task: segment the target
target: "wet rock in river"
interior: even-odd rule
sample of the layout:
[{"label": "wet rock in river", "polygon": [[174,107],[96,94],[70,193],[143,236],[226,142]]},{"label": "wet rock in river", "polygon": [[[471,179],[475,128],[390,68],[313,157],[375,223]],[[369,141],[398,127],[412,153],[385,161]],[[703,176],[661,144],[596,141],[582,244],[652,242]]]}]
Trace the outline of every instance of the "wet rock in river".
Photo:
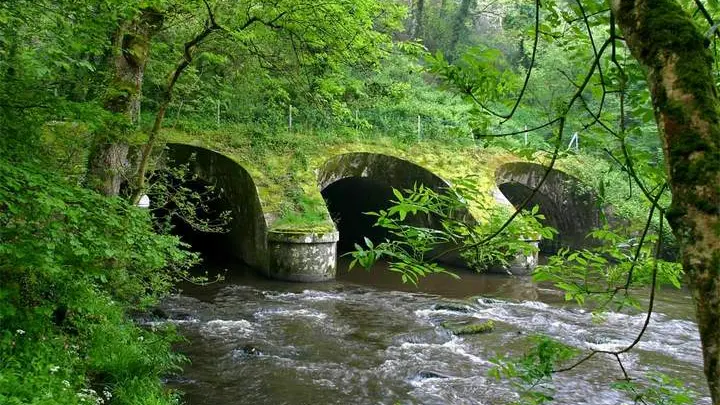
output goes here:
[{"label": "wet rock in river", "polygon": [[438,378],[447,379],[445,378],[450,378],[450,376],[440,373],[432,371],[424,370],[422,370],[418,372],[417,377],[421,379]]},{"label": "wet rock in river", "polygon": [[467,335],[487,333],[491,332],[495,329],[495,324],[493,320],[489,320],[482,322],[469,322],[465,323],[455,322],[450,322],[446,321],[441,324],[442,327],[448,330],[455,335]]},{"label": "wet rock in river", "polygon": [[441,302],[443,303],[438,303],[433,306],[433,310],[444,310],[449,311],[466,313],[471,312],[472,308],[466,304],[462,303],[450,302]]},{"label": "wet rock in river", "polygon": [[263,353],[256,347],[248,344],[240,348],[234,350],[233,353],[234,356],[245,357],[250,357],[261,356]]},{"label": "wet rock in river", "polygon": [[496,299],[482,296],[473,296],[468,298],[468,302],[469,301],[473,303],[478,303],[482,305],[501,305],[505,304],[505,302],[501,300]]},{"label": "wet rock in river", "polygon": [[440,334],[435,330],[419,330],[398,335],[393,338],[393,345],[400,345],[404,343],[421,344],[444,344],[448,339],[447,335]]}]

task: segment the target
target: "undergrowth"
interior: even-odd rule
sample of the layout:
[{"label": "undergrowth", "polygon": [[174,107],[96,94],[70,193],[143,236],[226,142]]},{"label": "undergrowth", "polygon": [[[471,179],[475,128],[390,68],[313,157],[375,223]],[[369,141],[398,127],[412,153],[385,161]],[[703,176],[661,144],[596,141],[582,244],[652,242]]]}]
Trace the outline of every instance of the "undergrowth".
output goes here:
[{"label": "undergrowth", "polygon": [[66,182],[59,176],[41,167],[41,162],[11,163],[0,160],[0,266],[0,402],[4,404],[170,404],[178,402],[178,397],[161,385],[160,377],[177,371],[184,358],[170,350],[178,335],[170,328],[148,330],[138,327],[129,317],[129,312],[144,310],[161,298],[196,260],[196,256],[184,250],[177,237],[155,234],[149,214],[118,199],[109,199]]}]

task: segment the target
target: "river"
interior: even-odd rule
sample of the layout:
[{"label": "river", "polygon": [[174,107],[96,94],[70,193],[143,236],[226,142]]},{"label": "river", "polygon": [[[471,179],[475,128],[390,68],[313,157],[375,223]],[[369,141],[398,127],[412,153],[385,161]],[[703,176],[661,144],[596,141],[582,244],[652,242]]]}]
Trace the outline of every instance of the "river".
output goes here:
[{"label": "river", "polygon": [[[613,349],[623,347],[634,339],[644,319],[644,314],[610,313],[603,323],[593,322],[588,311],[563,301],[562,294],[553,288],[535,285],[528,277],[475,274],[462,270],[460,281],[441,275],[422,280],[418,288],[400,283],[398,275],[388,272],[381,263],[369,272],[359,268],[349,272],[342,265],[337,281],[318,284],[299,284],[268,280],[239,264],[230,264],[225,282],[202,287],[186,285],[181,293],[167,299],[161,307],[188,340],[177,348],[191,359],[181,377],[169,379],[167,384],[184,392],[183,399],[189,405],[214,404],[229,405],[252,404],[507,404],[517,399],[516,389],[507,380],[497,380],[487,375],[493,365],[489,360],[499,355],[520,354],[528,347],[528,336],[542,332],[575,347]],[[659,371],[683,380],[688,387],[700,393],[696,404],[710,404],[702,372],[702,355],[690,297],[685,290],[662,290],[648,330],[636,350],[622,357],[630,375],[639,376],[649,371]],[[575,369],[555,376],[555,404],[633,404],[624,393],[610,387],[621,374],[615,358],[598,356]],[[444,320],[494,320],[496,327],[492,333],[454,337],[440,325]],[[467,312],[435,308],[441,302],[468,299]]]}]

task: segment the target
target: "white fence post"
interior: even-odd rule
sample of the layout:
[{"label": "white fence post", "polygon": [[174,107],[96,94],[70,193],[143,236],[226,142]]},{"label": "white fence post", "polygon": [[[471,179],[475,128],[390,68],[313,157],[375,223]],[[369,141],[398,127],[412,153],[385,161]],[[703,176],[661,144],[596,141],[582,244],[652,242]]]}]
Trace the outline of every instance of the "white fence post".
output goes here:
[{"label": "white fence post", "polygon": [[220,116],[221,104],[219,99],[217,102],[217,115],[216,113],[217,121],[218,126],[220,123]]},{"label": "white fence post", "polygon": [[422,135],[421,132],[421,117],[419,114],[417,117],[417,124],[418,140],[420,140]]},{"label": "white fence post", "polygon": [[290,132],[292,129],[293,121],[292,110],[292,106],[290,103],[288,110],[288,126]]}]

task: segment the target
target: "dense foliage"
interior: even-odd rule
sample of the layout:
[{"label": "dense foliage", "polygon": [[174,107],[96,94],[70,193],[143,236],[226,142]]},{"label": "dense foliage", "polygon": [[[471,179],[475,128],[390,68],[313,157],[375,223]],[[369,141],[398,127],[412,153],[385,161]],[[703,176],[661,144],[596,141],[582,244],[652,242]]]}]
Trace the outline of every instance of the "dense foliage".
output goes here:
[{"label": "dense foliage", "polygon": [[0,402],[11,404],[31,403],[70,404],[82,400],[130,404],[141,403],[167,403],[173,400],[159,384],[158,376],[177,370],[182,358],[170,351],[170,344],[177,339],[172,331],[150,331],[139,328],[127,318],[128,312],[146,308],[167,292],[195,260],[195,255],[183,249],[177,237],[157,234],[147,213],[118,199],[109,199],[68,183],[58,176],[42,168],[40,161],[28,161],[20,164],[2,161],[0,165],[0,265],[0,357],[3,363],[0,369]]},{"label": "dense foliage", "polygon": [[[561,159],[598,192],[599,204],[612,204],[625,226],[594,231],[605,245],[579,252],[562,251],[536,273],[537,280],[552,281],[579,303],[594,300],[621,307],[638,302],[630,293],[640,286],[679,285],[682,274],[677,265],[658,260],[663,242],[672,239],[666,222],[673,174],[690,181],[683,170],[667,172],[655,112],[643,61],[625,45],[610,7],[605,1],[544,2],[417,0],[411,3],[369,0],[194,1],[164,0],[121,1],[11,0],[0,2],[0,226],[0,403],[76,403],[81,400],[118,403],[168,403],[175,399],[159,385],[159,376],[173,371],[181,359],[170,351],[173,332],[141,330],[127,316],[164,296],[197,258],[150,215],[131,204],[148,186],[164,128],[191,138],[217,130],[228,145],[245,145],[257,155],[293,154],[293,165],[305,168],[308,143],[385,136],[403,145],[430,139],[460,147],[492,145],[553,168]],[[449,193],[439,194],[421,186],[396,192],[396,207],[376,213],[380,225],[389,228],[394,239],[357,248],[356,259],[363,266],[382,256],[410,283],[442,267],[425,263],[444,250],[460,252],[478,268],[508,263],[516,252],[533,250],[527,239],[553,237],[538,211],[527,204],[519,215],[490,208],[469,183],[458,182]],[[686,21],[681,39],[717,50],[717,1],[663,1],[657,12],[674,14],[656,32]],[[539,337],[537,349],[515,363],[500,361],[497,373],[530,386],[552,377],[552,363],[569,359],[571,352]],[[629,381],[621,387],[641,400],[673,397],[681,404],[688,397],[662,376],[650,377],[651,387],[637,387]],[[280,210],[285,222],[314,211],[299,188],[287,187],[294,203]],[[418,214],[432,217],[434,228],[402,221]],[[470,226],[462,218],[471,210],[492,211]],[[653,50],[676,43],[677,37],[666,37],[648,47]],[[529,401],[542,402],[552,397],[548,392],[529,393]],[[201,197],[192,194],[176,200],[202,205]],[[703,147],[713,161],[706,167],[717,167],[717,150]],[[714,89],[712,80],[700,79],[697,87]],[[688,143],[674,149],[685,151],[697,144]],[[703,69],[690,69],[689,81]]]}]

